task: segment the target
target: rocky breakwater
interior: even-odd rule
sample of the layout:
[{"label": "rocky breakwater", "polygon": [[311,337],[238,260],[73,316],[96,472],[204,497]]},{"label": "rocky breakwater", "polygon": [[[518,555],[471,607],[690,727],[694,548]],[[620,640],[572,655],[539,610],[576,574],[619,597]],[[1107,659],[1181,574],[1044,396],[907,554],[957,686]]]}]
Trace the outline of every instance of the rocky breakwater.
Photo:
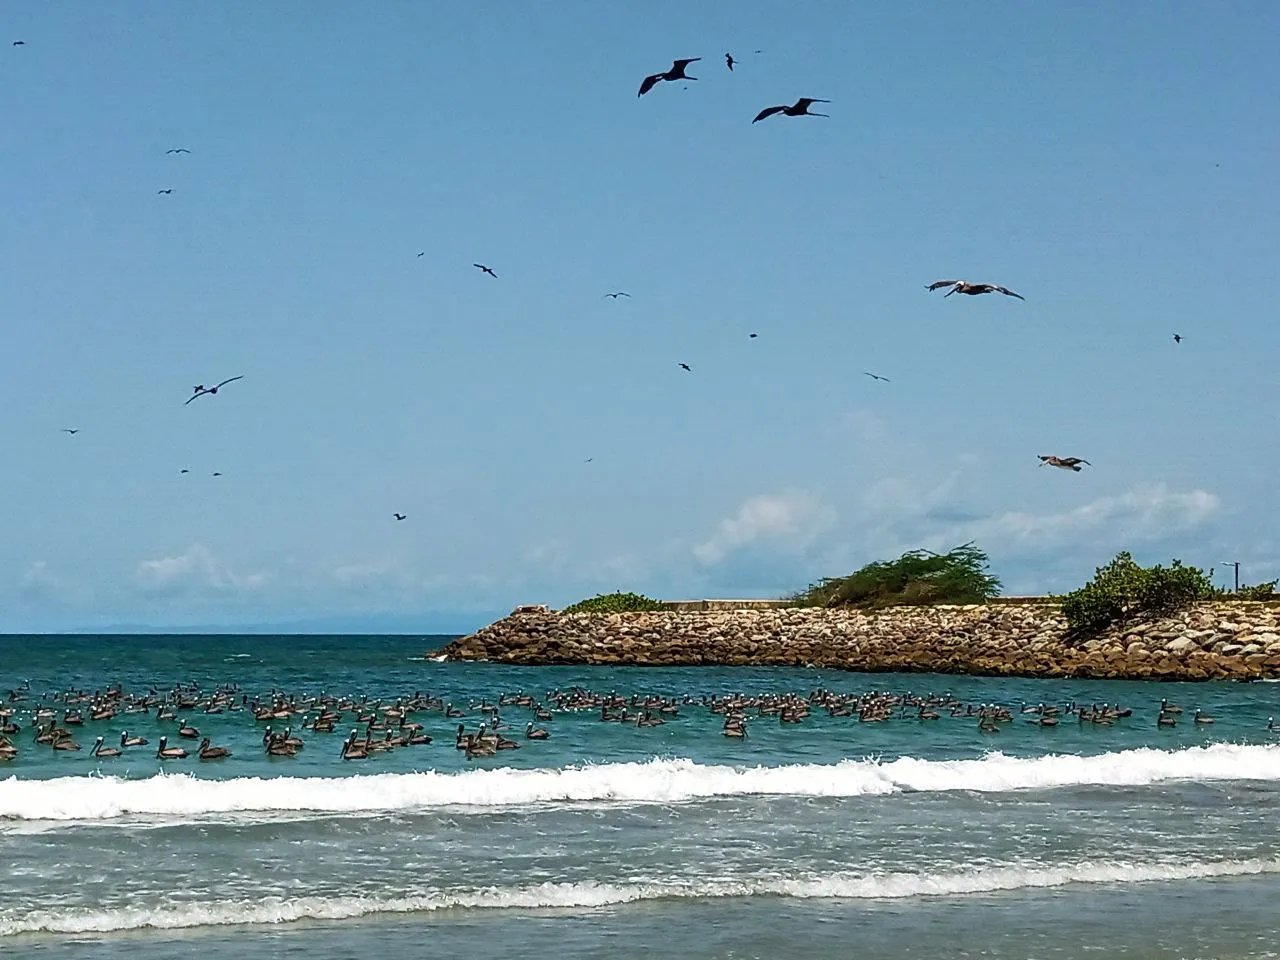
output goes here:
[{"label": "rocky breakwater", "polygon": [[860,671],[925,671],[962,674],[1164,680],[1257,679],[1280,676],[1280,604],[1224,601],[1201,605],[1172,617],[1126,624],[1089,639],[1071,637],[1058,607],[1048,602],[893,608],[877,612],[799,608],[597,614],[562,614],[541,606],[520,607],[507,617],[436,652],[451,660],[481,660],[530,665],[810,665]]}]

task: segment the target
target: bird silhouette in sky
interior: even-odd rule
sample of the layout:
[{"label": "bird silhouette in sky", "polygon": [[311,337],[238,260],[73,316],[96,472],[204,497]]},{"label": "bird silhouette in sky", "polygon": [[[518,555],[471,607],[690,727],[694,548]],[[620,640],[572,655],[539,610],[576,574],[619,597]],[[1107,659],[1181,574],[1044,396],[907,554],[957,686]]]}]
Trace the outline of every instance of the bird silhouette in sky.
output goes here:
[{"label": "bird silhouette in sky", "polygon": [[603,295],[603,298],[609,298],[616,299],[619,297],[624,297],[631,298],[631,294],[621,291],[610,293]]},{"label": "bird silhouette in sky", "polygon": [[165,189],[161,189],[157,191],[157,195],[168,195],[173,193],[173,188],[167,188]]},{"label": "bird silhouette in sky", "polygon": [[213,477],[220,477],[224,475],[220,472],[215,471],[212,474]]},{"label": "bird silhouette in sky", "polygon": [[420,251],[416,256],[419,258],[423,257],[425,255],[425,251]]},{"label": "bird silhouette in sky", "polygon": [[1068,457],[1064,458],[1050,455],[1038,455],[1041,462],[1040,466],[1048,465],[1062,469],[1071,470],[1075,472],[1080,472],[1080,465],[1083,464],[1093,466],[1088,461],[1081,458],[1073,457]]},{"label": "bird silhouette in sky", "polygon": [[642,96],[649,91],[660,81],[689,80],[697,80],[685,72],[688,65],[701,59],[701,57],[674,60],[672,67],[667,71],[651,75],[644,79],[639,89],[638,96]]},{"label": "bird silhouette in sky", "polygon": [[754,332],[753,332],[749,334],[749,338],[758,338],[758,334]]},{"label": "bird silhouette in sky", "polygon": [[193,395],[184,402],[184,405],[188,404],[197,398],[203,395],[216,395],[220,389],[227,384],[243,378],[242,374],[223,381],[211,387],[206,387],[203,385],[197,385],[194,389]]},{"label": "bird silhouette in sky", "polygon": [[397,512],[393,514],[395,521],[403,521],[408,517],[405,515]]},{"label": "bird silhouette in sky", "polygon": [[889,378],[878,375],[874,373],[868,371],[864,371],[864,374],[872,378],[872,379],[887,382],[891,382]]},{"label": "bird silhouette in sky", "polygon": [[70,435],[74,435],[79,432],[79,428],[62,428],[62,432],[66,433]]},{"label": "bird silhouette in sky", "polygon": [[12,46],[22,46],[26,45],[24,40],[18,40],[17,41],[13,41]]},{"label": "bird silhouette in sky", "polygon": [[173,148],[166,151],[166,155],[186,154],[190,154],[192,152],[188,149],[184,148]]},{"label": "bird silhouette in sky", "polygon": [[475,263],[472,265],[485,273],[496,279],[497,275],[491,267],[479,263]]},{"label": "bird silhouette in sky", "polygon": [[1175,343],[1181,343],[1182,339],[1183,339],[1181,335],[1177,333],[1173,334],[1173,339]]},{"label": "bird silhouette in sky", "polygon": [[730,53],[726,53],[725,57],[727,68],[732,72],[734,68],[735,60]]},{"label": "bird silhouette in sky", "polygon": [[691,367],[687,363],[681,362],[678,365],[684,370],[691,373]]},{"label": "bird silhouette in sky", "polygon": [[825,114],[810,112],[808,108],[815,103],[826,103],[831,101],[808,97],[799,99],[794,105],[782,105],[766,108],[760,111],[751,123],[754,123],[776,114],[783,114],[790,117],[803,116],[814,116],[829,117]]},{"label": "bird silhouette in sky", "polygon": [[586,458],[584,462],[589,463],[593,462],[593,458]]},{"label": "bird silhouette in sky", "polygon": [[997,292],[1016,298],[1026,300],[1023,296],[1005,287],[996,284],[986,283],[972,283],[962,280],[940,280],[927,285],[927,289],[931,291],[948,286],[952,288],[944,297],[948,297],[955,293],[970,295],[979,295]]},{"label": "bird silhouette in sky", "polygon": [[190,470],[186,468],[184,468],[179,471],[181,476],[182,475],[189,474]]}]

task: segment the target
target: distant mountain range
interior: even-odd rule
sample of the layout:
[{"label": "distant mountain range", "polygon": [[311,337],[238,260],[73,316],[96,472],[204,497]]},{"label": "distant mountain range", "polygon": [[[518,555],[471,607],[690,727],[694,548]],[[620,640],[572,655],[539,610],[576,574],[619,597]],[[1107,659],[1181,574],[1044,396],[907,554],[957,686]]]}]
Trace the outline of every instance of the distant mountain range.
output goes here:
[{"label": "distant mountain range", "polygon": [[417,614],[382,614],[346,615],[294,620],[235,624],[160,625],[154,624],[114,624],[82,627],[55,632],[81,634],[256,634],[287,635],[291,634],[456,636],[471,633],[506,614],[497,612],[433,612]]}]

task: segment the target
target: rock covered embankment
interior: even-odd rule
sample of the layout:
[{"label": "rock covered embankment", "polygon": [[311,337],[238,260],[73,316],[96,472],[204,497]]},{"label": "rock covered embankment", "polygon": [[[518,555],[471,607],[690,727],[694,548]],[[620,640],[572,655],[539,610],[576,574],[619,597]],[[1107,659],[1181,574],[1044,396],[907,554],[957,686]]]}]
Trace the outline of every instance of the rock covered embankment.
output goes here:
[{"label": "rock covered embankment", "polygon": [[1083,641],[1070,638],[1058,606],[1048,603],[893,608],[875,613],[807,608],[601,614],[561,614],[542,607],[525,607],[440,651],[450,660],[486,660],[517,664],[648,665],[811,665],[862,671],[916,671],[1015,676],[1182,680],[1280,678],[1280,606],[1262,603],[1226,601],[1202,605],[1173,617],[1131,624]]}]

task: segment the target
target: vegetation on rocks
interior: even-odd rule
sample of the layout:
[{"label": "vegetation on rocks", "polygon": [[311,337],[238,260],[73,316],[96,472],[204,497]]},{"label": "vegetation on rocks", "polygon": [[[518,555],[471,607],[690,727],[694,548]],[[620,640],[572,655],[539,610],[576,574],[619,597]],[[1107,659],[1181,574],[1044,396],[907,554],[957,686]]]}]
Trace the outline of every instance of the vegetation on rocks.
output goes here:
[{"label": "vegetation on rocks", "polygon": [[564,609],[563,613],[609,613],[654,611],[662,609],[662,605],[657,601],[649,597],[631,592],[626,593],[615,592],[610,594],[602,594],[580,601]]},{"label": "vegetation on rocks", "polygon": [[1274,580],[1251,585],[1242,586],[1236,591],[1225,594],[1225,598],[1253,601],[1273,600],[1278,598],[1276,588],[1280,581]]},{"label": "vegetation on rocks", "polygon": [[1059,599],[1069,627],[1076,634],[1094,635],[1115,624],[1122,624],[1137,619],[1171,615],[1200,602],[1221,597],[1223,592],[1214,587],[1208,574],[1198,568],[1185,566],[1176,558],[1168,568],[1161,565],[1145,568],[1136,563],[1128,552],[1121,552],[1106,566],[1097,568],[1093,580]]},{"label": "vegetation on rocks", "polygon": [[790,598],[799,606],[852,607],[863,609],[878,609],[891,606],[946,604],[981,604],[998,595],[1001,582],[988,572],[988,556],[971,542],[957,547],[943,555],[924,550],[909,551],[896,560],[873,562],[845,577],[823,579]]}]

